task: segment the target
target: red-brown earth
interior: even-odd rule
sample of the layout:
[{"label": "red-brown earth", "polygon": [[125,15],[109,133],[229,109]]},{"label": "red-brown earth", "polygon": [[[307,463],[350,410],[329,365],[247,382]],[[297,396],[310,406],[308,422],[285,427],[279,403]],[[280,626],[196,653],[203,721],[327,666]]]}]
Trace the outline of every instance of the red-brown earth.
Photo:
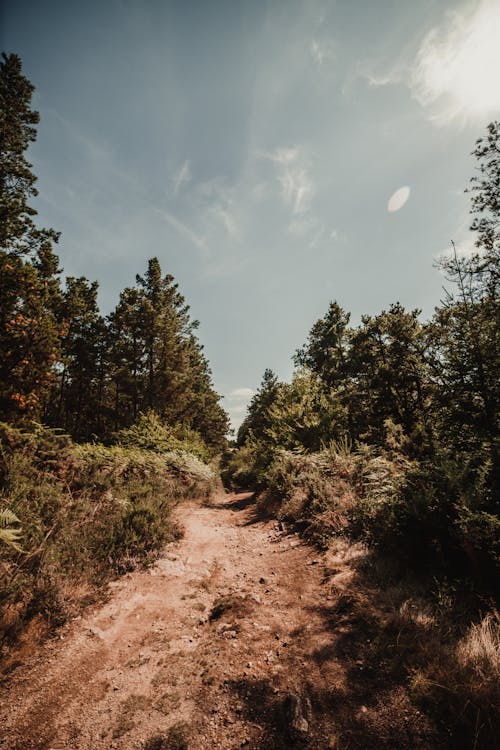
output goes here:
[{"label": "red-brown earth", "polygon": [[188,502],[177,507],[176,520],[185,528],[184,538],[167,546],[153,568],[128,574],[112,584],[107,602],[66,625],[5,679],[0,689],[0,750],[136,750],[277,749],[300,747],[346,750],[350,748],[434,748],[426,718],[412,706],[402,681],[388,679],[382,665],[366,658],[373,633],[373,608],[355,573],[356,550],[345,544],[324,555],[274,521],[260,516],[251,493],[222,495],[209,503]]}]

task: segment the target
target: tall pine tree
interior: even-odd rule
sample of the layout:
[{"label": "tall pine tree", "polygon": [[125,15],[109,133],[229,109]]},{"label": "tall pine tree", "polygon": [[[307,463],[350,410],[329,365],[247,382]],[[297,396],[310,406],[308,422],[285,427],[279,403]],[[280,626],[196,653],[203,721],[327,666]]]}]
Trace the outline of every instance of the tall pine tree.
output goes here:
[{"label": "tall pine tree", "polygon": [[2,353],[0,368],[0,418],[18,420],[28,417],[40,417],[50,389],[53,375],[52,367],[59,354],[59,332],[55,312],[59,303],[58,260],[53,251],[53,245],[59,238],[54,230],[37,228],[32,218],[37,214],[28,201],[37,195],[35,186],[36,178],[24,153],[35,139],[39,114],[30,108],[34,86],[22,75],[20,57],[3,53],[0,64],[0,349]]}]

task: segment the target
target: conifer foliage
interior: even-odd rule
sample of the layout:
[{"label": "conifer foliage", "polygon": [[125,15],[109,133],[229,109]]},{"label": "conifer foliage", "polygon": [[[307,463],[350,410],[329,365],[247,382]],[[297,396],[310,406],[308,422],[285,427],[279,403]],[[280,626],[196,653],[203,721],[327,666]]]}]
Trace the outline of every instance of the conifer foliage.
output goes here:
[{"label": "conifer foliage", "polygon": [[144,276],[137,276],[135,285],[123,290],[115,310],[106,318],[100,313],[97,299],[98,283],[82,278],[69,277],[62,285],[54,245],[60,237],[54,230],[37,228],[34,219],[36,212],[29,202],[37,195],[36,178],[26,157],[27,148],[35,140],[39,114],[30,107],[34,88],[23,74],[19,56],[3,54],[0,63],[0,351],[0,419],[15,423],[35,419],[63,429],[77,439],[87,439],[92,436],[109,440],[117,430],[131,426],[143,413],[152,411],[179,433],[195,433],[214,449],[221,446],[228,428],[228,419],[213,388],[209,366],[196,335],[198,323],[190,319],[189,308],[171,274],[163,275],[157,257],[150,260]]},{"label": "conifer foliage", "polygon": [[39,114],[30,108],[33,86],[22,74],[20,57],[3,54],[0,63],[0,349],[2,353],[0,368],[0,412],[3,418],[15,418],[22,414],[35,416],[39,414],[50,387],[52,368],[59,354],[60,332],[58,328],[55,311],[59,302],[58,261],[53,251],[53,245],[59,237],[54,230],[37,228],[33,219],[36,213],[28,201],[38,193],[35,187],[36,179],[25,156],[29,144],[35,140]]}]

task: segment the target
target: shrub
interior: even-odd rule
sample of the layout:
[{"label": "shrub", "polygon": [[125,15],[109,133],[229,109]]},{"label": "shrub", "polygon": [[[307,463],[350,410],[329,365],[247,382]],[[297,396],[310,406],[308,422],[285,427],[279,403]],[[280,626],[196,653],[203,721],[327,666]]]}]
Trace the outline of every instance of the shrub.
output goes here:
[{"label": "shrub", "polygon": [[135,424],[128,428],[120,430],[116,436],[118,443],[125,447],[135,447],[160,453],[173,452],[190,453],[202,461],[207,462],[214,456],[198,433],[184,425],[171,426],[161,421],[157,413],[151,410],[144,414],[141,414]]},{"label": "shrub", "polygon": [[300,452],[280,451],[266,473],[267,488],[261,499],[261,503],[275,505],[275,511],[279,517],[300,524],[319,543],[326,544],[331,537],[340,534],[366,539],[366,529],[371,527],[367,522],[368,512],[372,517],[396,494],[408,464],[375,454],[374,450],[362,445],[354,450],[347,442],[340,444],[334,443],[319,453],[306,454]]},{"label": "shrub", "polygon": [[95,597],[98,588],[110,578],[154,559],[162,545],[178,533],[170,515],[174,504],[182,499],[210,493],[216,484],[215,472],[193,455],[173,451],[162,453],[120,446],[74,445],[68,437],[38,425],[25,432],[0,424],[0,507],[20,520],[21,548],[4,544],[0,545],[0,563],[3,569],[3,586],[0,596],[0,647],[7,647],[31,618],[40,616],[49,626],[59,624],[76,610],[80,600]]}]

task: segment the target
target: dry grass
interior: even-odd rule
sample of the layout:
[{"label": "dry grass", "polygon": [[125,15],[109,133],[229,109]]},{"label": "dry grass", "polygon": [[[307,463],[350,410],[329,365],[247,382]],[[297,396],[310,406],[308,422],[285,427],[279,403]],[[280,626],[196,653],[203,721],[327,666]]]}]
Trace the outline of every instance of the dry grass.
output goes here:
[{"label": "dry grass", "polygon": [[135,718],[136,714],[148,707],[148,702],[147,697],[143,695],[130,695],[121,705],[120,711],[117,722],[113,730],[112,735],[113,739],[117,739],[133,729],[136,725]]},{"label": "dry grass", "polygon": [[500,615],[496,610],[486,615],[479,623],[472,625],[465,636],[459,643],[457,649],[458,662],[462,668],[477,676],[483,685],[500,685]]}]

